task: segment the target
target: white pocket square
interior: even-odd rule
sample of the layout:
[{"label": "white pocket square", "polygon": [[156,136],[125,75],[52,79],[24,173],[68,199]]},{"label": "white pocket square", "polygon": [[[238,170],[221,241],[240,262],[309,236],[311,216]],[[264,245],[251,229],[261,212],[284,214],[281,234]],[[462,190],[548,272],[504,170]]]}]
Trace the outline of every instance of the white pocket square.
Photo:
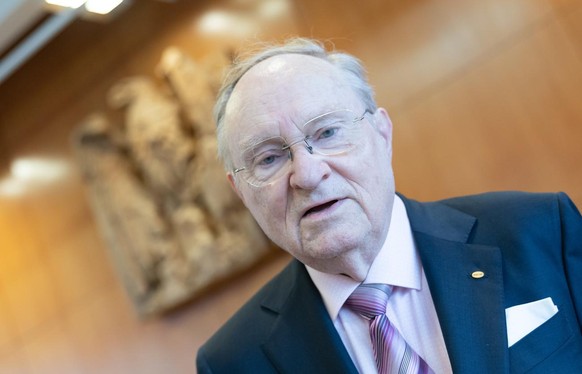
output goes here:
[{"label": "white pocket square", "polygon": [[555,315],[559,310],[550,297],[549,297],[543,299],[524,304],[514,306],[506,309],[506,320],[508,340],[508,347],[510,347]]}]

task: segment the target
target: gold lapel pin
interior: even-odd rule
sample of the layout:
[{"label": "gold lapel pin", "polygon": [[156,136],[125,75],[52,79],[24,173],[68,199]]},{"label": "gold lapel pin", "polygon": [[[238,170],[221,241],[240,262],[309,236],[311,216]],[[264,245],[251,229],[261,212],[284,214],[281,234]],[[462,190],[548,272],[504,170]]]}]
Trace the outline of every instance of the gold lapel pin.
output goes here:
[{"label": "gold lapel pin", "polygon": [[485,275],[486,274],[482,271],[475,271],[471,273],[471,277],[475,279],[480,279],[484,277]]}]

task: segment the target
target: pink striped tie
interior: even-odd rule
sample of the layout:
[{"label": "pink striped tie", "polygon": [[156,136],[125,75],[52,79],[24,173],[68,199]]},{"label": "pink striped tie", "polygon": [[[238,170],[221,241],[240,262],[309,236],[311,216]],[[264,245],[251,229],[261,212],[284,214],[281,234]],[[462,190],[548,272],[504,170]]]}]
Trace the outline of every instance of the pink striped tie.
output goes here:
[{"label": "pink striped tie", "polygon": [[406,342],[385,315],[386,305],[392,291],[391,287],[385,284],[361,284],[346,301],[346,305],[370,321],[370,331],[373,348],[379,374],[403,374],[416,373],[429,374],[433,372],[424,361]]}]

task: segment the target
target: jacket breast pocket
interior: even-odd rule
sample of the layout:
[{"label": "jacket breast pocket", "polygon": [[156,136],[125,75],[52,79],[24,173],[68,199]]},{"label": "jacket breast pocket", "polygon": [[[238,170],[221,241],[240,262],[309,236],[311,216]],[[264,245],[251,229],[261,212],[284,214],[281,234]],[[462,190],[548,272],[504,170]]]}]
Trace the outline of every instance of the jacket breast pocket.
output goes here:
[{"label": "jacket breast pocket", "polygon": [[[538,372],[532,369],[544,361],[557,372],[564,372],[560,369],[564,365],[570,368],[572,364],[582,366],[582,357],[575,358],[578,354],[582,353],[582,339],[579,334],[575,334],[569,325],[564,313],[559,312],[512,346],[509,350],[510,364],[510,372],[515,373]],[[572,357],[579,363],[569,362],[564,362],[561,358],[566,358]],[[561,355],[563,349],[572,349],[571,353],[566,352]],[[549,373],[546,369],[539,372]],[[541,365],[543,368],[547,365]]]}]

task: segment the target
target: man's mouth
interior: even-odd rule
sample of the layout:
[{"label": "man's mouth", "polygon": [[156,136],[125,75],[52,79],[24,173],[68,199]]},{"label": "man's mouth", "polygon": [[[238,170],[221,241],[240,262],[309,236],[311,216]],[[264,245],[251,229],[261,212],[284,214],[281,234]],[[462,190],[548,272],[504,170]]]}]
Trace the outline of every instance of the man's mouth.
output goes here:
[{"label": "man's mouth", "polygon": [[307,210],[305,214],[304,213],[304,217],[310,215],[310,214],[319,212],[324,210],[330,207],[339,201],[337,200],[332,200],[330,201],[325,203],[311,208],[312,209]]}]

